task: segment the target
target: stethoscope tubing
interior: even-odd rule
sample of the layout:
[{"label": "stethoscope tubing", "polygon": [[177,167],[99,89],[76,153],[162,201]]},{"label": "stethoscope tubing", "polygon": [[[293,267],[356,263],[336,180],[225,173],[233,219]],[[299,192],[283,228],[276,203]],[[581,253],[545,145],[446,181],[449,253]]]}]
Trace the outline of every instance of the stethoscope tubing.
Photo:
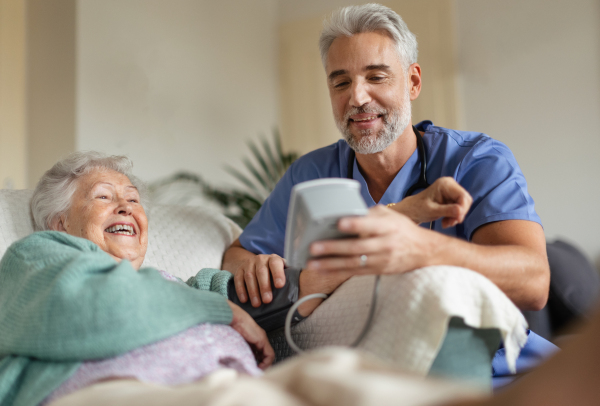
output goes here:
[{"label": "stethoscope tubing", "polygon": [[[427,176],[426,174],[428,161],[427,160],[426,148],[422,136],[416,127],[412,125],[412,128],[417,140],[417,146],[418,156],[420,163],[420,172],[419,179],[412,185],[408,189],[404,196],[404,197],[411,196],[417,190],[425,189],[430,186],[427,180]],[[347,179],[353,179],[353,173],[355,157],[356,157],[354,150],[350,149],[348,161]]]}]

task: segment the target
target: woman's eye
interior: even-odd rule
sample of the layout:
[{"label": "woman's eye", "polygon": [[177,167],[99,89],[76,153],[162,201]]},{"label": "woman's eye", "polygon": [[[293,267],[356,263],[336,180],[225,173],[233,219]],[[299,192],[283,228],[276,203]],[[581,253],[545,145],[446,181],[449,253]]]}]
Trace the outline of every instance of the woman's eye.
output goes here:
[{"label": "woman's eye", "polygon": [[108,196],[102,195],[97,197],[100,199],[108,199]]},{"label": "woman's eye", "polygon": [[138,200],[136,199],[129,199],[129,202],[136,203],[138,203]]}]

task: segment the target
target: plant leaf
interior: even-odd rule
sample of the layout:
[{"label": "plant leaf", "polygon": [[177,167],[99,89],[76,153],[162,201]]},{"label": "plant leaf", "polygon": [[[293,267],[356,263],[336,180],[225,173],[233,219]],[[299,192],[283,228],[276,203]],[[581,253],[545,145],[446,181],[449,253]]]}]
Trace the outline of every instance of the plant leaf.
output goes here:
[{"label": "plant leaf", "polygon": [[225,166],[225,170],[245,185],[260,199],[264,201],[265,197],[263,192],[248,178],[236,169],[230,166]]},{"label": "plant leaf", "polygon": [[263,179],[265,181],[265,185],[268,192],[272,191],[273,188],[276,182],[274,177],[272,175],[264,158],[257,147],[253,142],[249,142],[248,145],[257,161],[258,161],[264,172],[265,176]]},{"label": "plant leaf", "polygon": [[273,185],[273,189],[279,180],[281,176],[281,169],[282,163],[280,159],[276,160],[271,147],[268,141],[264,138],[262,138],[261,141],[262,146],[268,159],[270,164],[269,167],[272,179],[274,180]]}]

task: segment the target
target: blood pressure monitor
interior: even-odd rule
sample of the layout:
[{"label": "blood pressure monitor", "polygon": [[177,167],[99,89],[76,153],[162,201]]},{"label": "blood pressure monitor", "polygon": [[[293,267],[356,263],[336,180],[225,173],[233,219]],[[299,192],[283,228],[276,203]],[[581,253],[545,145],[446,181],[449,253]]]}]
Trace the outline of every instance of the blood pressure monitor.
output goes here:
[{"label": "blood pressure monitor", "polygon": [[284,249],[284,256],[288,267],[305,268],[310,256],[309,249],[311,244],[316,241],[352,237],[352,235],[340,232],[336,226],[340,218],[351,216],[363,216],[367,214],[368,209],[360,193],[360,184],[357,180],[337,178],[325,178],[297,184],[292,188],[287,219]]}]

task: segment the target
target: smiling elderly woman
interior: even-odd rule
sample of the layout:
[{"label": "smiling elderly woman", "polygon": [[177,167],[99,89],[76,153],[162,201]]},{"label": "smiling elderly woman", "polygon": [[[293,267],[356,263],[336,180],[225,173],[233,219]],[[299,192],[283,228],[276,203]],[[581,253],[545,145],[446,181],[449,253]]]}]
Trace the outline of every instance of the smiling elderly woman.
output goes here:
[{"label": "smiling elderly woman", "polygon": [[37,230],[54,230],[90,240],[118,261],[125,259],[129,260],[135,269],[139,269],[145,256],[148,239],[148,223],[141,197],[145,191],[145,187],[131,172],[132,165],[129,159],[123,156],[106,157],[94,152],[74,154],[56,164],[41,178],[32,198],[31,207],[35,225]]},{"label": "smiling elderly woman", "polygon": [[149,268],[141,268],[148,243],[148,223],[143,204],[144,187],[131,173],[132,162],[124,156],[106,156],[93,152],[78,152],[55,164],[41,179],[34,192],[31,210],[37,232],[13,244],[0,262],[0,320],[2,327],[0,344],[0,389],[0,404],[33,405],[52,401],[100,381],[125,378],[166,385],[178,385],[195,381],[222,367],[229,367],[254,376],[273,362],[274,354],[264,333],[247,313],[218,293],[194,289],[165,272]]}]

